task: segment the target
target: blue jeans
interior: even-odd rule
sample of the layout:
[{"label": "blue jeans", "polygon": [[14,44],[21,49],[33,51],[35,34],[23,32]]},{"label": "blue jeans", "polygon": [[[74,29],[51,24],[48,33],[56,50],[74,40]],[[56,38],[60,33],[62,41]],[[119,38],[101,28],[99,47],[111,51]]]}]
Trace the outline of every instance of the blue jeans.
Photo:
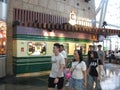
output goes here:
[{"label": "blue jeans", "polygon": [[82,79],[77,79],[71,78],[69,83],[69,87],[72,88],[74,88],[76,90],[84,90],[84,80]]},{"label": "blue jeans", "polygon": [[96,79],[98,78],[90,75],[88,75],[88,90],[94,90],[94,87],[93,89],[94,81],[96,83],[95,90],[102,90],[100,83],[100,82],[101,81]]}]

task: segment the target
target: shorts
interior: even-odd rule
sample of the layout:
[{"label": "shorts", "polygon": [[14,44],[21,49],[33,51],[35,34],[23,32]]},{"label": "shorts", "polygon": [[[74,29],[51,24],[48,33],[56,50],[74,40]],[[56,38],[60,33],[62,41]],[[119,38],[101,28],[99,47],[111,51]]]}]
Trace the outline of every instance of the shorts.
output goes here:
[{"label": "shorts", "polygon": [[56,84],[54,82],[55,78],[49,77],[48,80],[48,87],[51,88],[55,88],[56,85],[57,85],[58,90],[59,89],[62,89],[64,84],[64,77],[59,78],[59,82]]},{"label": "shorts", "polygon": [[69,83],[69,87],[72,88],[74,88],[76,90],[84,90],[84,80],[82,79],[77,79],[71,78]]}]

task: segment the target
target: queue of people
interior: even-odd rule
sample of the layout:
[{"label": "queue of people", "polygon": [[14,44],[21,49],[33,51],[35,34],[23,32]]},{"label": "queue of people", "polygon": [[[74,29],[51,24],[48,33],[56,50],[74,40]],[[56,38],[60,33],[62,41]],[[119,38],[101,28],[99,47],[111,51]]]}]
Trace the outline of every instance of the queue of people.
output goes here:
[{"label": "queue of people", "polygon": [[[73,54],[73,58],[74,58],[72,61],[70,70],[71,72],[71,76],[68,81],[69,81],[69,86],[68,84],[69,90],[94,90],[94,81],[96,84],[95,90],[102,90],[100,83],[101,77],[100,78],[101,67],[104,63],[104,54],[101,49],[102,46],[100,45],[97,47],[99,48],[98,51],[94,51],[93,46],[90,46],[90,50],[88,52],[88,63],[87,63],[83,60],[83,56],[81,50],[74,50]],[[48,80],[48,90],[53,90],[56,86],[58,90],[65,90],[63,89],[64,85],[65,78],[64,75],[65,75],[64,72],[66,65],[67,56],[63,45],[58,44],[60,43],[55,43],[53,47],[53,51],[54,55],[52,56],[51,57],[51,61],[52,65],[50,74]],[[95,68],[98,67],[98,70]]]}]

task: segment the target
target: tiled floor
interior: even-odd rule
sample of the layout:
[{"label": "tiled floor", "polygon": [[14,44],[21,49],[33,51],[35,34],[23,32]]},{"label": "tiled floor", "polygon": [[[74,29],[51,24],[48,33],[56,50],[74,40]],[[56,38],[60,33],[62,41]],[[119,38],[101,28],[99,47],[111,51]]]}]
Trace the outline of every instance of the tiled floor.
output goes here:
[{"label": "tiled floor", "polygon": [[[21,78],[11,77],[7,77],[3,79],[0,79],[0,90],[47,90],[47,81],[48,75],[44,76],[38,77],[31,77],[27,78],[29,77]],[[112,64],[106,64],[106,76],[105,81],[104,79],[101,83],[102,87],[103,90],[120,90],[120,65]]]}]

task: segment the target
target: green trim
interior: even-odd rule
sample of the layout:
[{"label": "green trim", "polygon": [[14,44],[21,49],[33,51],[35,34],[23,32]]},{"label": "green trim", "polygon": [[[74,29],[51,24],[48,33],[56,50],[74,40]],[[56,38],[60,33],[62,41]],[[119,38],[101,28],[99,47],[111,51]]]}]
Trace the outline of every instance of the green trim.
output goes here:
[{"label": "green trim", "polygon": [[22,35],[18,34],[20,35],[14,35],[13,38],[19,40],[34,40],[38,41],[36,40],[49,41],[68,41],[81,42],[90,42],[90,40],[88,39],[82,39],[74,38],[70,38],[56,37],[52,37],[48,36],[50,37],[46,36],[41,36],[27,35]]},{"label": "green trim", "polygon": [[13,56],[13,59],[29,59],[42,58],[50,58],[50,56],[36,56],[24,57],[17,57]]},{"label": "green trim", "polygon": [[[15,75],[17,74],[30,73],[35,72],[46,71],[50,70],[51,66],[51,56],[42,56],[40,57],[13,57],[13,71]],[[73,55],[68,55],[68,59],[73,59]],[[83,55],[85,57],[88,55]]]},{"label": "green trim", "polygon": [[[44,56],[40,57],[13,57],[13,71],[15,75],[18,74],[27,73],[38,72],[42,71],[46,71],[50,70],[51,66],[51,56]],[[71,59],[72,59],[73,56],[72,55],[68,55],[68,58]]]},{"label": "green trim", "polygon": [[35,72],[46,71],[50,70],[51,67],[50,56],[45,56],[47,57],[13,57],[13,68],[14,74],[19,74],[26,73]]}]

